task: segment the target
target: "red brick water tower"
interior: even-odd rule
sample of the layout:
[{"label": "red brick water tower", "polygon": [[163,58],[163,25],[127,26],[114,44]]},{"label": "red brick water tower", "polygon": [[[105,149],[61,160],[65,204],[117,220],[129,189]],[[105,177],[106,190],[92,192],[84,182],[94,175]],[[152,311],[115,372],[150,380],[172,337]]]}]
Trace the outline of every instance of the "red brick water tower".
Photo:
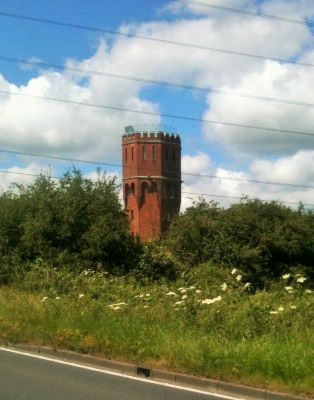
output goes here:
[{"label": "red brick water tower", "polygon": [[162,132],[155,133],[141,132],[136,131],[131,127],[127,127],[125,135],[123,135],[122,140],[123,180],[123,193],[125,208],[128,214],[131,231],[143,241],[162,236],[167,229],[174,215],[179,213],[181,201],[181,141],[179,136]]}]

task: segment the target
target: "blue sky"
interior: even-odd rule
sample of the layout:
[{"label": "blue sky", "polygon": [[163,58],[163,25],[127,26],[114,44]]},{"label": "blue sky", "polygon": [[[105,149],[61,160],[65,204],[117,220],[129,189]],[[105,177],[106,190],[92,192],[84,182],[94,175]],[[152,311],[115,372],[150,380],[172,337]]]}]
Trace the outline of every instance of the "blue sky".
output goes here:
[{"label": "blue sky", "polygon": [[[120,163],[120,139],[124,125],[137,124],[164,123],[181,134],[183,142],[183,171],[221,176],[222,180],[185,179],[184,191],[235,196],[246,194],[263,198],[310,202],[313,191],[223,180],[227,178],[258,180],[269,180],[314,186],[314,139],[289,135],[266,135],[257,131],[164,118],[151,118],[129,113],[121,114],[88,110],[78,107],[53,104],[31,99],[0,98],[0,148]],[[240,57],[137,40],[0,16],[0,56],[37,60],[60,65],[70,64],[80,68],[104,71],[157,80],[207,87],[217,90],[310,102],[314,102],[314,69]],[[17,14],[113,30],[126,29],[133,33],[214,47],[314,63],[313,34],[308,27],[223,12],[204,7],[197,7],[187,1],[100,1],[56,0],[52,2],[31,0],[25,1],[12,0],[0,6],[0,12]],[[314,128],[314,113],[310,107],[287,106],[207,93],[132,83],[117,79],[81,77],[73,74],[23,66],[0,60],[0,89],[34,95],[41,95],[142,110],[162,114],[173,114],[252,125],[312,132]],[[258,2],[251,0],[216,0],[209,3],[225,6],[262,12],[301,20],[314,18],[310,0],[277,0]],[[49,169],[56,175],[63,172],[69,164],[25,157],[2,156],[0,168],[32,172]],[[9,181],[29,178],[10,175],[3,178],[1,187],[5,190]],[[88,175],[96,168],[77,165]],[[183,201],[185,207],[191,201],[187,197]],[[121,172],[109,168],[109,172]]]}]

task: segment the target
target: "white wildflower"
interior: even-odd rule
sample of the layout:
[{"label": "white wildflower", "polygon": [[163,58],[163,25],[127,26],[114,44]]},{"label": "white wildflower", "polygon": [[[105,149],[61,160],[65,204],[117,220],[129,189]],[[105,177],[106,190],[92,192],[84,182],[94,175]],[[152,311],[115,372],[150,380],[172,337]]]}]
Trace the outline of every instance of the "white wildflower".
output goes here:
[{"label": "white wildflower", "polygon": [[120,310],[121,306],[124,306],[128,304],[124,302],[120,302],[118,303],[112,304],[107,307],[109,307],[115,309],[117,307],[119,307]]},{"label": "white wildflower", "polygon": [[148,308],[147,304],[146,306],[145,304],[144,309]]},{"label": "white wildflower", "polygon": [[282,275],[282,279],[285,280],[289,279],[291,275],[292,274],[287,273],[287,274]]},{"label": "white wildflower", "polygon": [[221,286],[221,290],[224,291],[228,290],[227,289],[227,284],[224,282]]},{"label": "white wildflower", "polygon": [[197,289],[195,292],[196,294],[200,294],[201,292],[201,290]]},{"label": "white wildflower", "polygon": [[84,294],[80,293],[82,294],[79,294],[78,298],[80,299],[84,297]]},{"label": "white wildflower", "polygon": [[294,288],[293,290],[293,287],[289,286],[286,286],[285,289],[287,292],[293,292]]},{"label": "white wildflower", "polygon": [[297,309],[297,306],[293,305],[292,306],[291,304],[290,309],[293,310]]},{"label": "white wildflower", "polygon": [[184,301],[176,301],[178,302],[174,303],[174,306],[180,305],[184,303]]},{"label": "white wildflower", "polygon": [[189,290],[194,290],[195,288],[195,286],[191,286],[190,285]]},{"label": "white wildflower", "polygon": [[302,276],[300,277],[295,281],[298,283],[303,283],[308,279]]},{"label": "white wildflower", "polygon": [[247,282],[246,284],[245,282],[244,289],[245,289],[250,287],[251,285],[251,283]]},{"label": "white wildflower", "polygon": [[237,270],[235,267],[234,269],[232,269],[231,273],[232,275],[236,274]]},{"label": "white wildflower", "polygon": [[118,310],[122,308],[120,306],[116,306],[112,308],[114,309],[112,310]]},{"label": "white wildflower", "polygon": [[217,296],[216,298],[210,299],[206,299],[201,301],[202,304],[212,304],[218,301],[221,301],[222,297],[221,299],[221,296]]},{"label": "white wildflower", "polygon": [[57,300],[59,300],[62,299],[58,296],[54,298]]},{"label": "white wildflower", "polygon": [[178,290],[182,293],[186,293],[187,291],[187,289],[183,288],[182,288]]},{"label": "white wildflower", "polygon": [[284,311],[284,307],[283,306],[279,306],[277,311],[280,312]]},{"label": "white wildflower", "polygon": [[147,292],[146,297],[150,297],[151,296],[149,292],[148,294]]},{"label": "white wildflower", "polygon": [[188,296],[187,295],[183,295],[182,298],[182,300],[186,299]]},{"label": "white wildflower", "polygon": [[49,298],[46,296],[44,297],[43,297],[41,301],[44,302]]},{"label": "white wildflower", "polygon": [[178,295],[174,292],[171,291],[167,293],[166,296],[176,296]]},{"label": "white wildflower", "polygon": [[278,311],[270,311],[269,314],[278,314]]},{"label": "white wildflower", "polygon": [[305,293],[310,294],[312,294],[312,290],[311,289],[307,289],[306,288]]},{"label": "white wildflower", "polygon": [[145,296],[142,294],[138,294],[140,295],[136,295],[135,298],[142,298]]},{"label": "white wildflower", "polygon": [[243,276],[239,274],[240,275],[237,275],[236,279],[239,283],[241,281],[242,277]]}]

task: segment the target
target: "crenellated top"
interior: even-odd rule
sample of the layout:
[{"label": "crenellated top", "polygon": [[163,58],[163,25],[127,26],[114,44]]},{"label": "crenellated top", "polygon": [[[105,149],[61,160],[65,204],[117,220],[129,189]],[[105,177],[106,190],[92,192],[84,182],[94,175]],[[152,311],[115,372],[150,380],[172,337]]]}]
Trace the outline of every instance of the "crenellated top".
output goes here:
[{"label": "crenellated top", "polygon": [[179,145],[181,144],[181,140],[179,135],[177,134],[169,133],[160,131],[158,132],[147,132],[143,131],[145,132],[136,132],[128,133],[122,136],[122,143],[125,144],[132,142],[141,141],[141,142],[146,141],[144,142],[156,141],[156,140]]}]

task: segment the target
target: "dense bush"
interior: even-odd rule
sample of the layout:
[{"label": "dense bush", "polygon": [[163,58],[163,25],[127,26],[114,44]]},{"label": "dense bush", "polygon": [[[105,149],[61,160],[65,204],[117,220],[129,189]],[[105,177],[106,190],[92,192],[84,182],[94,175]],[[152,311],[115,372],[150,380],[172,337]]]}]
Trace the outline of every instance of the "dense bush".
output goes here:
[{"label": "dense bush", "polygon": [[296,211],[275,202],[266,203],[256,200],[252,201],[246,200],[227,209],[219,208],[215,202],[207,203],[202,200],[186,210],[186,212],[175,219],[164,242],[167,247],[182,261],[191,265],[206,261],[211,260],[217,265],[226,265],[239,268],[244,272],[249,280],[260,284],[266,280],[277,277],[291,269],[304,271],[313,279],[314,267],[314,213],[304,211],[301,207]]},{"label": "dense bush", "polygon": [[48,262],[53,266],[68,266],[79,269],[97,264],[109,270],[120,270],[124,272],[128,270],[136,263],[140,250],[138,244],[129,232],[127,219],[119,200],[119,188],[114,178],[109,178],[99,171],[98,176],[95,181],[83,177],[79,170],[74,169],[65,174],[59,182],[55,182],[52,178],[42,175],[32,184],[27,186],[16,186],[0,196],[0,246],[1,274],[3,282],[8,279],[7,272],[15,259],[20,260],[25,265],[39,258]]}]

